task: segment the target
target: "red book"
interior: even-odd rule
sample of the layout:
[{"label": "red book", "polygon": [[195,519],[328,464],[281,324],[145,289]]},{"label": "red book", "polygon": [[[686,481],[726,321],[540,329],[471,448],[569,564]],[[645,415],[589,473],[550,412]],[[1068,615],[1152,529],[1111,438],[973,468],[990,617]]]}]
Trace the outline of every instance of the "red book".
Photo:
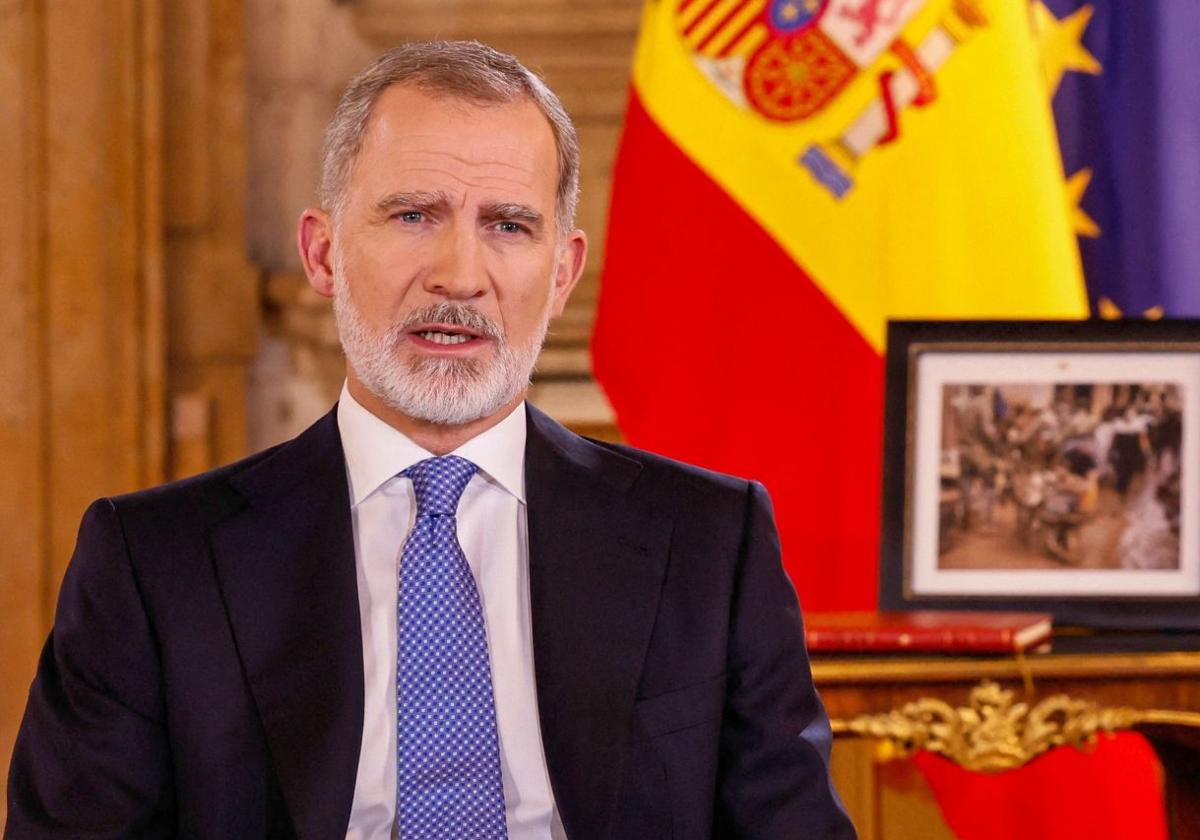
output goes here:
[{"label": "red book", "polygon": [[816,653],[843,652],[884,652],[907,651],[936,652],[1007,653],[1026,650],[1049,639],[1052,627],[1051,615],[1041,613],[958,611],[892,612],[819,612],[806,614],[806,640],[809,651]]}]

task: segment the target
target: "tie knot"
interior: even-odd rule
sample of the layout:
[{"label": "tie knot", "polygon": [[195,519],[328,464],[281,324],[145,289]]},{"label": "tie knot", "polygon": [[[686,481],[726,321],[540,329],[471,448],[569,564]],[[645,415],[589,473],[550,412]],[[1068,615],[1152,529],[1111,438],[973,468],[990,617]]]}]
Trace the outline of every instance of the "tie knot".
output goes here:
[{"label": "tie knot", "polygon": [[471,477],[478,471],[478,466],[462,457],[448,455],[424,460],[403,471],[401,475],[411,479],[414,487],[418,516],[455,515],[460,498]]}]

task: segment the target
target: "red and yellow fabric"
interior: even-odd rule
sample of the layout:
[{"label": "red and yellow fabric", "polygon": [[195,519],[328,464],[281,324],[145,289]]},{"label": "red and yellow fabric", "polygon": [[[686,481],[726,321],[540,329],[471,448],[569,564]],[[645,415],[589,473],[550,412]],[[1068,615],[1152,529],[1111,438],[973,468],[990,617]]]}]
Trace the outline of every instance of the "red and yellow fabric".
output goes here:
[{"label": "red and yellow fabric", "polygon": [[870,609],[875,603],[884,334],[888,317],[1082,317],[1087,307],[1047,97],[1024,3],[1008,0],[664,0],[646,3],[624,135],[617,158],[593,362],[626,437],[636,445],[765,482],[775,502],[786,564],[807,609]]},{"label": "red and yellow fabric", "polygon": [[[1064,183],[1042,65],[1025,0],[653,0],[645,5],[626,122],[616,165],[593,356],[594,369],[631,444],[764,482],[774,498],[786,565],[807,610],[871,609],[876,604],[884,338],[887,318],[1079,318],[1088,313],[1073,225],[1074,208]],[[945,792],[1000,795],[974,775],[966,780],[931,767],[926,774],[962,838],[978,837],[988,816],[957,811]],[[1162,826],[1162,808],[1146,797],[1093,803],[1102,824]],[[1111,779],[1129,757],[1102,745],[1072,783],[1081,792]],[[1022,771],[996,777],[1012,808],[1029,807],[1040,791]]]}]

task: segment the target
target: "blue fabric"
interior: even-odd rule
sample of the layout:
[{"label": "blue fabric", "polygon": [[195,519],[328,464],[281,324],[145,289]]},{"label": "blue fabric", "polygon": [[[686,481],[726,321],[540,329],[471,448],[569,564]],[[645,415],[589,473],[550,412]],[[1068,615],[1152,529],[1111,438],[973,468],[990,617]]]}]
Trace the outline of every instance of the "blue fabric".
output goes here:
[{"label": "blue fabric", "polygon": [[462,493],[478,467],[454,455],[424,460],[401,473],[413,481],[418,516],[401,554],[398,611],[397,701],[398,705],[397,822],[402,840],[457,838],[507,838],[494,701],[485,624],[476,584],[457,539],[455,514]]},{"label": "blue fabric", "polygon": [[1061,19],[1087,4],[1095,10],[1082,41],[1103,68],[1098,75],[1067,71],[1053,102],[1067,176],[1089,166],[1094,173],[1080,206],[1101,228],[1099,238],[1078,238],[1093,311],[1101,298],[1112,300],[1126,316],[1137,317],[1157,306],[1169,317],[1200,316],[1200,83],[1200,7],[1195,0],[1156,0],[1138,3],[1126,0],[1043,0],[1054,16]]}]

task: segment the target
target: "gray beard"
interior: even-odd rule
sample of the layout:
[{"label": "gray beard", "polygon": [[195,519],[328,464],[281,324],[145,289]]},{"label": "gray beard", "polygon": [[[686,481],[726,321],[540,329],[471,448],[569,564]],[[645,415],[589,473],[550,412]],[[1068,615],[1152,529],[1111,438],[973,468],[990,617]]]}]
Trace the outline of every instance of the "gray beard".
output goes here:
[{"label": "gray beard", "polygon": [[[512,347],[500,326],[470,306],[446,301],[411,313],[405,321],[378,334],[369,327],[354,304],[342,268],[335,259],[333,309],[343,350],[350,365],[365,388],[389,407],[409,417],[439,425],[462,425],[490,416],[519,395],[527,387],[548,329],[548,305],[539,331],[525,347]],[[409,327],[429,322],[468,327],[495,341],[497,351],[493,359],[416,358],[400,361],[395,352]]]}]

